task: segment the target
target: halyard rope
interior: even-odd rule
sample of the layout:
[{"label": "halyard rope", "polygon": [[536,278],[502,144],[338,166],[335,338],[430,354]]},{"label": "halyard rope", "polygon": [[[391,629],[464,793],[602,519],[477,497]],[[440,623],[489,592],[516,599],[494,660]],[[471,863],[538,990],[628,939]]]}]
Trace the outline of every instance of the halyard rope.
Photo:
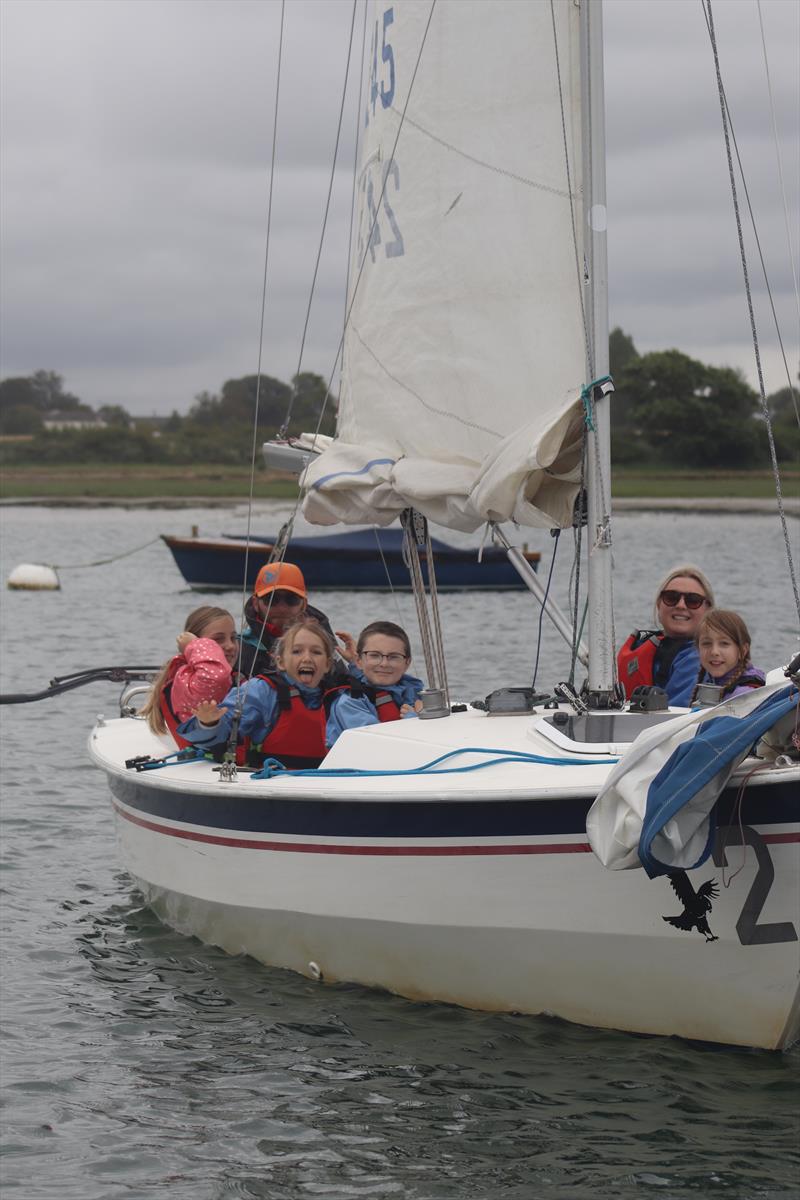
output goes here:
[{"label": "halyard rope", "polygon": [[767,403],[753,305],[734,170],[727,107],[714,28],[711,0],[703,0],[703,10],[707,25],[714,61],[727,158],[730,183],[739,244],[741,261],[759,385],[761,407],[766,426],[780,519],[782,527],[790,576],[797,612],[800,618],[800,598],[786,519],[771,419]]}]

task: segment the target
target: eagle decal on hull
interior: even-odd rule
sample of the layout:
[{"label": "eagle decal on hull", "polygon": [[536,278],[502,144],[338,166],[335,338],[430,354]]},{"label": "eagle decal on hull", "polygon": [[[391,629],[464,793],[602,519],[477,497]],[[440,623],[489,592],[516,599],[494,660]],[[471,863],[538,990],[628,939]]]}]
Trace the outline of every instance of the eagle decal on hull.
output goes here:
[{"label": "eagle decal on hull", "polygon": [[706,880],[696,892],[685,871],[680,871],[668,875],[669,883],[684,906],[684,911],[679,915],[661,917],[664,921],[681,930],[688,931],[695,929],[705,937],[706,941],[718,940],[709,927],[707,917],[711,910],[713,901],[718,896],[718,883],[713,879]]}]

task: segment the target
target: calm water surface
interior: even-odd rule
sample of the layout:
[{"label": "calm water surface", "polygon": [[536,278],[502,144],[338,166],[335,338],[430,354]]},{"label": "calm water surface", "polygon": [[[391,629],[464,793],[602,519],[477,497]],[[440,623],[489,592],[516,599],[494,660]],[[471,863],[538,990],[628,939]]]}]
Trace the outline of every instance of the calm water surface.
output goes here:
[{"label": "calm water surface", "polygon": [[[143,907],[118,864],[104,779],[89,766],[85,738],[97,712],[116,713],[117,688],[102,683],[33,705],[2,707],[2,999],[3,1197],[87,1200],[168,1196],[176,1199],[401,1197],[416,1200],[662,1197],[666,1200],[713,1195],[760,1200],[800,1197],[800,1052],[777,1055],[587,1030],[542,1018],[489,1015],[415,1003],[354,987],[324,987],[173,935]],[[111,565],[63,572],[61,593],[2,593],[0,691],[36,691],[52,677],[89,666],[158,661],[167,656],[187,612],[196,604],[161,543]],[[703,564],[723,602],[742,611],[752,628],[755,659],[768,667],[787,659],[797,644],[781,531],[774,517],[623,515],[615,521],[617,630],[648,623],[655,577],[684,556]],[[243,530],[243,512],[0,509],[2,581],[19,561],[81,564],[141,545],[160,532]],[[523,594],[444,596],[442,612],[454,694],[482,695],[498,685],[529,683],[538,618]],[[320,602],[336,627],[353,629],[382,614],[414,628],[410,598],[327,593]],[[566,660],[558,641],[546,635],[538,681],[548,685],[566,676]],[[562,601],[570,578],[566,538],[555,561],[554,588]],[[264,506],[254,531],[274,532],[286,510]],[[546,570],[553,547],[548,535],[530,543],[544,550]],[[240,598],[232,593],[221,601],[236,611]]]}]

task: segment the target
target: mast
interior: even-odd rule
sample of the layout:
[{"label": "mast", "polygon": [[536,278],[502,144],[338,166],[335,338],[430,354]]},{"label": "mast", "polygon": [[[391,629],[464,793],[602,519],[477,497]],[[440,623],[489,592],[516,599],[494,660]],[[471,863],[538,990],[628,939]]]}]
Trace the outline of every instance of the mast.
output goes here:
[{"label": "mast", "polygon": [[[605,127],[602,26],[602,0],[581,0],[581,53],[585,258],[585,309],[587,340],[586,384],[608,375],[607,228],[605,177]],[[598,387],[594,391],[594,430],[588,433],[587,491],[588,521],[588,612],[587,623],[589,650],[588,688],[591,708],[605,708],[613,701],[615,653],[612,606],[610,431],[610,393],[603,395]]]}]

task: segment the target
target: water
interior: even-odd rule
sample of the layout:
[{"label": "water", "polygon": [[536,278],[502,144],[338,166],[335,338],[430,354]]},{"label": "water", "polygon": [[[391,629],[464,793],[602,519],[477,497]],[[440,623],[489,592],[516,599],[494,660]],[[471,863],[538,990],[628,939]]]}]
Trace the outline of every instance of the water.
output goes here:
[{"label": "water", "polygon": [[[3,1155],[0,1172],[4,1198],[78,1200],[169,1196],[173,1200],[399,1197],[410,1200],[490,1200],[728,1197],[770,1200],[800,1197],[800,1055],[703,1047],[668,1039],[586,1030],[543,1018],[480,1014],[414,1003],[354,987],[328,987],[222,953],[167,931],[141,904],[118,864],[104,779],[89,764],[84,741],[97,712],[116,713],[116,686],[100,683],[38,704],[3,707],[2,1012]],[[52,677],[93,665],[161,661],[195,601],[160,542],[110,566],[63,572],[61,593],[2,593],[0,692],[38,690]],[[698,560],[717,587],[719,600],[742,611],[752,629],[755,659],[767,666],[786,660],[796,644],[781,532],[773,517],[623,515],[615,519],[617,628],[647,623],[656,578],[681,557]],[[9,508],[0,511],[2,579],[20,561],[80,563],[120,553],[164,532],[242,530],[242,513]],[[472,697],[504,683],[528,683],[537,622],[524,595],[442,597],[445,638],[454,661],[452,690]],[[410,600],[343,593],[320,598],[335,627],[353,629],[382,614],[413,626]],[[565,660],[559,640],[547,634],[539,669],[541,684],[565,677]],[[570,576],[566,539],[557,556],[553,587],[562,599]],[[256,526],[272,532],[285,510],[265,506]],[[548,536],[530,544],[552,553]]]}]

